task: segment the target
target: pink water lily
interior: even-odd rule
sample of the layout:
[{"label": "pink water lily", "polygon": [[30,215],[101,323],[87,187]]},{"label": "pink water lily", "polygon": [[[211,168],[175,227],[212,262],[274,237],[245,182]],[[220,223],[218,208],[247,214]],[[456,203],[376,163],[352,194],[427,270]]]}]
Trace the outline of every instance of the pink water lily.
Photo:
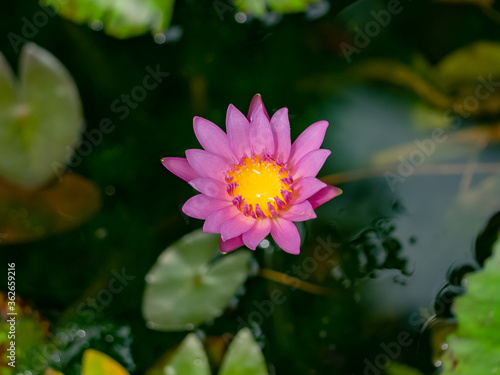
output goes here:
[{"label": "pink water lily", "polygon": [[287,108],[280,109],[270,119],[263,104],[261,96],[257,94],[252,98],[247,118],[232,105],[228,106],[226,121],[227,134],[215,124],[200,117],[194,117],[194,132],[204,150],[192,149],[186,151],[186,158],[167,157],[161,160],[167,169],[184,180],[201,193],[189,199],[182,208],[185,214],[205,221],[203,228],[204,232],[221,233],[219,248],[225,254],[243,245],[254,250],[265,237],[270,233],[278,246],[288,253],[300,254],[300,238],[297,228],[293,223],[316,218],[315,208],[341,194],[340,188],[326,184],[315,177],[331,152],[320,148],[328,125],[328,121],[320,121],[310,125],[291,145],[290,128]]}]

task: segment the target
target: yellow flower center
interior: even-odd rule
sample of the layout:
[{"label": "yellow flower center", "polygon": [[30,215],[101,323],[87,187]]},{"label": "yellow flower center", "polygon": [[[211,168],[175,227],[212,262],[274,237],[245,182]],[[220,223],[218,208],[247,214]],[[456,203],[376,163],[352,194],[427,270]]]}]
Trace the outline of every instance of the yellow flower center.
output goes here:
[{"label": "yellow flower center", "polygon": [[266,155],[254,156],[252,158],[244,157],[239,164],[234,166],[226,175],[227,189],[228,194],[233,197],[233,204],[242,212],[247,216],[251,216],[255,218],[273,217],[289,203],[292,197],[291,193],[293,189],[292,185],[293,181],[288,170],[284,164],[279,162],[271,156]]}]

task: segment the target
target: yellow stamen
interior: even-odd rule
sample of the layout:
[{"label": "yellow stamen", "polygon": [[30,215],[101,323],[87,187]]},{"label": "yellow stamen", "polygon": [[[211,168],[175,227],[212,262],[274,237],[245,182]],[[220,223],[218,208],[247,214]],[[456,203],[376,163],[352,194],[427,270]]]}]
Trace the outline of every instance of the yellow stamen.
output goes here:
[{"label": "yellow stamen", "polygon": [[239,164],[235,166],[227,173],[226,180],[228,184],[228,193],[234,198],[233,201],[236,207],[246,215],[256,218],[261,217],[274,217],[291,199],[291,194],[293,190],[291,185],[293,181],[285,165],[266,155],[260,155],[262,156],[244,157]]}]

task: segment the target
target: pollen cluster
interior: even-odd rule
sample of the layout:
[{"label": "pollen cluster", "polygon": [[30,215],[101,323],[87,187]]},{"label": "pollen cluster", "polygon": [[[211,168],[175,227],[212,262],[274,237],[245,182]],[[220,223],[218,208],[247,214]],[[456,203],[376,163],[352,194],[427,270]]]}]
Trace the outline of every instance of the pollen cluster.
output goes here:
[{"label": "pollen cluster", "polygon": [[286,166],[269,155],[264,154],[259,156],[245,157],[226,174],[227,190],[228,194],[233,197],[233,204],[245,215],[255,218],[274,217],[289,203],[292,198],[293,186],[293,180]]}]

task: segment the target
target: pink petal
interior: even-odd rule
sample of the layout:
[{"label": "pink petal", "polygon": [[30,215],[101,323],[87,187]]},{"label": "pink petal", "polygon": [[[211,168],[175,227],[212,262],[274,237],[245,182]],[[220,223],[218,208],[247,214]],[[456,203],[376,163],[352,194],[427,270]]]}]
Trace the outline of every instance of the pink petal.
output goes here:
[{"label": "pink petal", "polygon": [[282,162],[286,163],[288,160],[290,154],[291,146],[290,125],[288,115],[288,108],[281,108],[275,113],[271,119],[270,124],[274,135],[275,147],[275,156]]},{"label": "pink petal", "polygon": [[203,232],[214,233],[220,233],[222,225],[237,215],[242,213],[233,205],[232,205],[219,210],[212,213],[207,217],[203,227]]},{"label": "pink petal", "polygon": [[201,177],[190,181],[189,184],[194,188],[200,192],[210,197],[222,200],[228,201],[232,201],[232,197],[227,193],[227,184],[215,180],[211,178],[205,177]]},{"label": "pink petal", "polygon": [[187,215],[199,219],[205,219],[213,212],[233,204],[230,202],[224,201],[209,197],[203,194],[199,194],[190,198],[184,205],[181,210]]},{"label": "pink petal", "polygon": [[337,187],[329,185],[327,185],[327,186],[309,198],[308,200],[311,204],[313,208],[315,208],[340,195],[341,193],[342,195],[342,190]]},{"label": "pink petal", "polygon": [[242,236],[238,236],[238,237],[233,238],[223,242],[222,238],[220,239],[219,244],[219,248],[222,253],[225,254],[238,248],[244,245],[243,244]]},{"label": "pink petal", "polygon": [[288,167],[291,168],[302,158],[311,151],[316,150],[320,147],[323,141],[328,125],[328,121],[319,121],[309,126],[295,141],[291,147],[290,157],[287,163]]},{"label": "pink petal", "polygon": [[185,158],[171,157],[166,157],[161,160],[163,165],[171,172],[184,180],[189,182],[189,181],[199,177],[198,173],[193,169]]},{"label": "pink petal", "polygon": [[262,98],[260,94],[256,94],[252,99],[250,104],[249,111],[247,117],[248,121],[251,121],[252,114],[257,107],[261,104],[264,112],[268,119],[269,121],[269,116],[263,104]]},{"label": "pink petal", "polygon": [[251,229],[254,224],[256,219],[251,218],[253,217],[248,217],[240,213],[240,214],[225,222],[221,227],[221,239],[226,240],[239,236],[250,229]]},{"label": "pink petal", "polygon": [[315,150],[310,152],[303,157],[298,162],[292,170],[292,176],[295,182],[302,178],[309,177],[315,177],[318,173],[322,167],[328,157],[332,152],[329,150],[321,149],[319,150]]},{"label": "pink petal", "polygon": [[292,194],[293,198],[292,203],[297,204],[295,203],[300,203],[307,199],[328,185],[314,177],[306,177],[293,184],[294,189]]},{"label": "pink petal", "polygon": [[265,110],[263,109],[263,105],[261,105],[255,109],[252,115],[250,126],[250,143],[251,149],[255,154],[259,155],[263,153],[268,153],[274,156],[275,147],[275,143],[273,134],[270,126],[269,119],[265,113]]},{"label": "pink petal", "polygon": [[256,219],[253,227],[249,230],[243,234],[243,241],[246,246],[250,249],[255,250],[262,240],[270,233],[271,227],[271,220],[267,219]]},{"label": "pink petal", "polygon": [[290,205],[285,211],[280,212],[280,216],[285,219],[290,221],[297,222],[304,221],[316,218],[316,215],[309,201],[306,200],[301,203],[295,204]]},{"label": "pink petal", "polygon": [[218,156],[209,152],[202,150],[195,149],[191,149],[186,151],[187,160],[193,169],[202,177],[209,177],[216,180],[221,182],[225,182],[225,174],[230,168],[228,164],[225,160]]},{"label": "pink petal", "polygon": [[195,134],[202,147],[207,151],[222,157],[231,164],[235,158],[235,157],[229,144],[229,141],[225,132],[219,127],[206,119],[199,117],[194,117],[193,124]]},{"label": "pink petal", "polygon": [[289,221],[278,216],[272,219],[271,234],[278,246],[286,252],[293,254],[300,254],[300,236],[296,227],[293,223]]},{"label": "pink petal", "polygon": [[226,119],[226,129],[230,145],[236,157],[240,158],[244,156],[251,156],[250,142],[249,138],[250,126],[248,121],[244,115],[235,107],[232,104],[228,107]]}]

